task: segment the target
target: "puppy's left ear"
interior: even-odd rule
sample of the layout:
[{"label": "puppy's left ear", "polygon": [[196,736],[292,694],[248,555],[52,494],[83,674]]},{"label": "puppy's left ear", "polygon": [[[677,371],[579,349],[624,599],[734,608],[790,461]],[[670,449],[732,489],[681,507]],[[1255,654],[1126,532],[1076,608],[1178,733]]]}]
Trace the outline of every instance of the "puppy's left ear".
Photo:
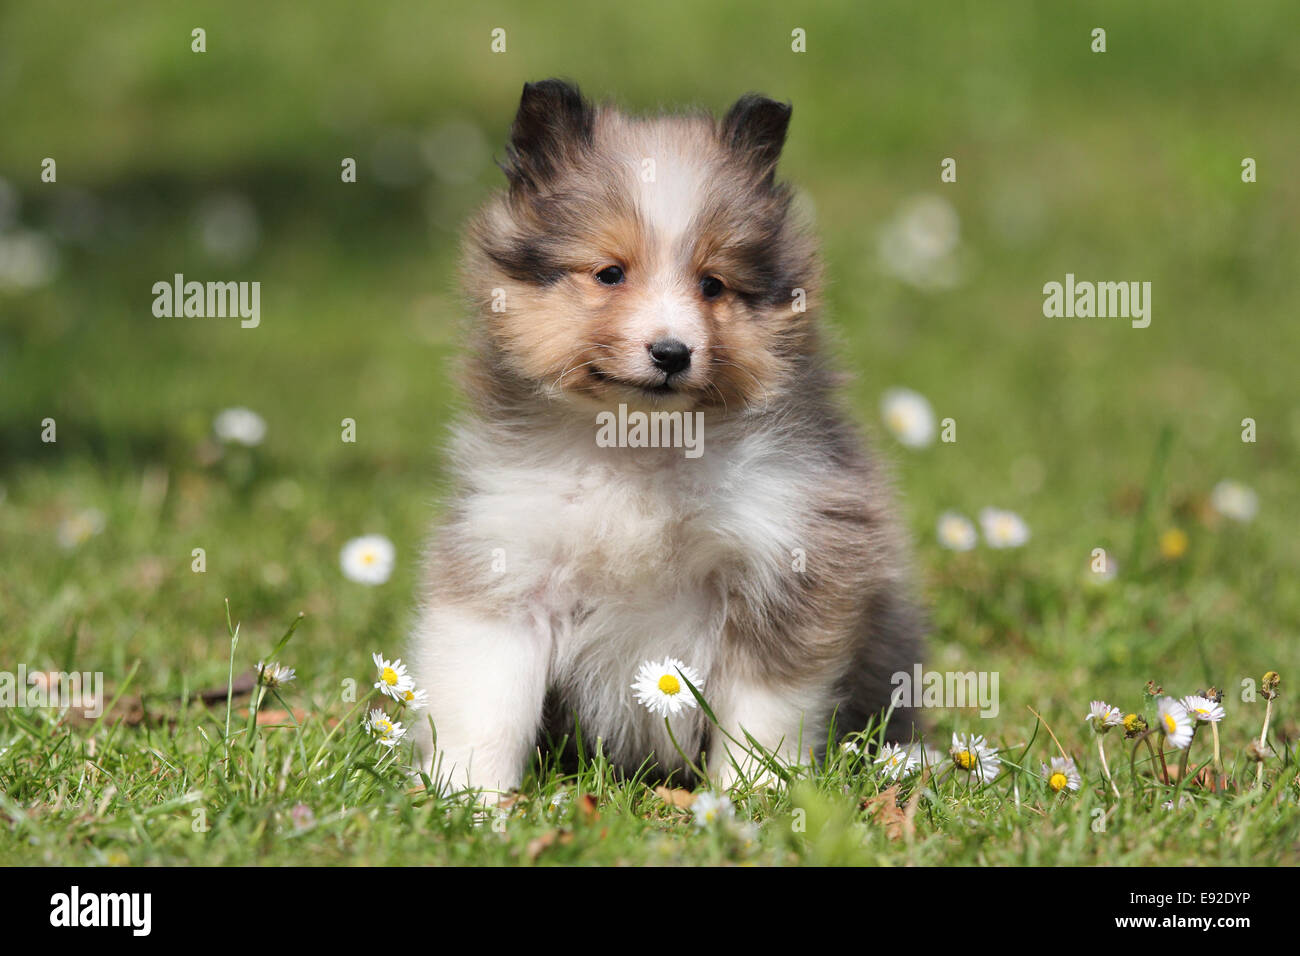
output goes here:
[{"label": "puppy's left ear", "polygon": [[721,137],[724,144],[735,152],[767,183],[771,182],[784,144],[792,112],[791,104],[777,102],[760,94],[750,93],[740,98],[728,111],[722,122]]}]

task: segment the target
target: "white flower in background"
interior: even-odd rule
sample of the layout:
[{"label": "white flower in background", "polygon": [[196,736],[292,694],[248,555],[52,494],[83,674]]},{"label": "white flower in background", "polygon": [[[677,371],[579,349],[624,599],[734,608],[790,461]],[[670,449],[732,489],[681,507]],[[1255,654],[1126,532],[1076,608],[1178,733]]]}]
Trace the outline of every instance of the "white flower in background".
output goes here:
[{"label": "white flower in background", "polygon": [[659,716],[676,715],[683,709],[697,706],[697,702],[681,679],[682,675],[699,690],[703,690],[703,677],[693,668],[674,658],[668,658],[660,662],[648,661],[642,664],[632,685],[637,700],[653,713]]},{"label": "white flower in background", "polygon": [[911,199],[878,234],[878,253],[883,269],[899,279],[922,290],[951,288],[961,280],[961,271],[957,253],[960,237],[960,222],[956,211],[948,201],[938,196],[924,196]]},{"label": "white flower in background", "polygon": [[400,659],[389,661],[377,652],[372,654],[372,659],[378,671],[378,679],[374,687],[395,700],[401,701],[406,692],[414,689],[414,679],[408,674],[406,665],[402,663]]},{"label": "white flower in background", "polygon": [[105,515],[99,509],[90,508],[81,511],[61,521],[56,531],[57,543],[65,550],[72,550],[102,532],[106,525]]},{"label": "white flower in background", "polygon": [[295,670],[274,662],[266,664],[259,660],[257,667],[262,685],[272,688],[276,688],[295,679]]},{"label": "white flower in background", "polygon": [[233,407],[221,411],[214,420],[214,433],[219,440],[226,443],[234,443],[250,447],[258,445],[264,440],[267,426],[263,418],[255,412],[245,407]]},{"label": "white flower in background", "polygon": [[1157,726],[1169,744],[1176,749],[1183,749],[1189,746],[1193,737],[1194,725],[1186,707],[1180,702],[1169,697],[1163,697],[1158,701],[1157,716]]},{"label": "white flower in background", "polygon": [[417,711],[427,706],[428,702],[428,696],[426,691],[422,689],[418,690],[411,688],[402,692],[398,699],[405,708],[413,712]]},{"label": "white flower in background", "polygon": [[884,746],[875,759],[874,764],[882,768],[882,773],[888,780],[896,780],[913,772],[919,764],[919,756],[893,742]]},{"label": "white flower in background", "polygon": [[702,828],[721,821],[733,819],[734,809],[732,802],[726,795],[709,791],[699,795],[691,805],[695,825]]},{"label": "white flower in background", "polygon": [[59,259],[56,247],[46,236],[36,232],[23,230],[0,235],[0,291],[25,291],[43,286],[53,279],[58,270]]},{"label": "white flower in background", "polygon": [[930,404],[924,396],[912,390],[904,388],[894,388],[886,391],[882,399],[882,416],[888,428],[902,444],[908,447],[917,448],[928,446],[934,440],[936,428],[934,413]]},{"label": "white flower in background", "polygon": [[1090,711],[1085,718],[1085,722],[1091,722],[1095,733],[1104,734],[1111,728],[1123,724],[1123,715],[1119,709],[1099,700],[1095,700],[1090,703]]},{"label": "white flower in background", "polygon": [[366,727],[371,736],[375,737],[376,741],[386,747],[392,748],[404,737],[406,732],[401,723],[392,721],[382,709],[372,709],[366,723]]},{"label": "white flower in background", "polygon": [[976,782],[985,783],[995,778],[1000,770],[1000,760],[994,749],[988,747],[983,735],[960,735],[953,733],[950,754],[954,765]]},{"label": "white flower in background", "polygon": [[1255,491],[1237,481],[1225,480],[1218,483],[1214,488],[1211,495],[1211,503],[1214,510],[1225,517],[1238,522],[1249,522],[1256,517],[1258,510],[1258,497]]},{"label": "white flower in background", "polygon": [[[1181,794],[1178,799],[1177,809],[1181,810],[1186,807],[1195,805],[1194,799],[1188,794]],[[1175,805],[1173,799],[1162,803],[1162,809],[1169,811],[1175,811]]]},{"label": "white flower in background", "polygon": [[344,546],[340,555],[340,562],[343,573],[349,580],[373,586],[381,585],[389,579],[395,563],[395,548],[391,541],[382,535],[371,534],[349,540]]},{"label": "white flower in background", "polygon": [[256,209],[250,200],[241,194],[228,193],[209,197],[198,206],[194,214],[194,224],[200,244],[210,257],[228,262],[236,262],[248,259],[260,240],[260,227]]},{"label": "white flower in background", "polygon": [[1019,547],[1025,544],[1030,536],[1029,527],[1019,515],[1013,512],[995,508],[985,508],[980,512],[979,519],[985,539],[989,546],[998,549]]},{"label": "white flower in background", "polygon": [[952,511],[943,513],[939,518],[937,525],[937,535],[939,542],[944,548],[955,551],[967,551],[973,549],[977,543],[978,537],[975,525],[967,517]]},{"label": "white flower in background", "polygon": [[1050,767],[1046,764],[1042,764],[1042,774],[1050,789],[1059,794],[1062,790],[1079,791],[1082,782],[1081,777],[1072,758],[1064,757],[1052,757],[1050,763]]},{"label": "white flower in background", "polygon": [[1225,715],[1224,708],[1219,704],[1205,697],[1198,695],[1190,695],[1181,699],[1181,703],[1191,717],[1198,722],[1207,723],[1213,723],[1221,721]]}]

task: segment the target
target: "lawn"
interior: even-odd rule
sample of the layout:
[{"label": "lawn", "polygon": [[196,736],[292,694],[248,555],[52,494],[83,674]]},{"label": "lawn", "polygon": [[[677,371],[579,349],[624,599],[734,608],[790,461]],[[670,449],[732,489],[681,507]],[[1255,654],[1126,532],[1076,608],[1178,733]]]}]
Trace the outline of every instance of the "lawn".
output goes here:
[{"label": "lawn", "polygon": [[[523,4],[313,4],[310,13],[245,1],[84,6],[61,0],[0,10],[0,672],[102,672],[108,705],[100,718],[52,707],[0,706],[0,863],[93,865],[415,863],[1295,864],[1300,858],[1298,457],[1300,130],[1295,121],[1300,8],[1288,0],[1260,0],[1241,13],[1224,4],[739,4]],[[932,713],[938,762],[897,782],[851,749],[785,772],[786,786],[741,788],[718,819],[698,825],[691,795],[616,779],[598,755],[575,777],[540,762],[520,793],[490,811],[428,794],[405,770],[409,749],[381,747],[361,729],[377,653],[403,655],[424,537],[438,510],[461,316],[454,269],[460,224],[503,178],[495,166],[522,82],[558,74],[636,110],[691,104],[719,111],[752,88],[795,104],[782,170],[816,220],[830,279],[827,310],[854,415],[893,469],[931,623],[930,669],[999,675],[998,716],[952,707]],[[1208,724],[1197,730],[1186,771],[1119,727],[1102,736],[1114,786],[1107,785],[1086,713],[1097,698],[1156,722],[1148,680],[1178,698],[1213,685],[1225,690],[1217,786]],[[261,283],[261,319],[155,317],[152,286],[175,276]],[[1081,280],[1151,282],[1150,320],[1045,317],[1043,285]],[[1010,508],[1032,531],[1022,547],[946,550],[935,535],[941,513]],[[882,395],[910,387],[955,424],[956,441],[907,448],[881,421]],[[395,570],[377,587],[347,579],[339,564],[344,543],[370,533],[394,542]],[[952,733],[983,734],[1002,760],[996,779],[980,785],[948,759]],[[273,652],[297,673],[249,718],[250,696],[226,688]],[[215,416],[228,407],[252,408],[267,426],[252,448],[215,437]],[[1279,671],[1260,786],[1247,749],[1265,722],[1264,672]],[[1077,762],[1080,790],[1052,793],[1040,765],[1064,754]],[[1226,480],[1257,497],[1257,514],[1239,521],[1212,494]],[[956,158],[957,182],[939,179],[945,157]],[[1091,52],[1093,28],[1106,28],[1106,52]],[[357,182],[341,181],[346,157],[357,159]],[[807,52],[791,51],[793,29],[806,30]],[[490,50],[495,27],[506,29],[505,53]]]}]

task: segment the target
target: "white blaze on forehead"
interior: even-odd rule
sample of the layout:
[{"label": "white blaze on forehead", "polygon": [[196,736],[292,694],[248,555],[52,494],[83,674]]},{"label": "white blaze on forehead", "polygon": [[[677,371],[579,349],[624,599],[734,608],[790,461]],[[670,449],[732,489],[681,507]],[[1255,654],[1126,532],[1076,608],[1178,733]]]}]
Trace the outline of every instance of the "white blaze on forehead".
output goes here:
[{"label": "white blaze on forehead", "polygon": [[654,123],[631,131],[630,142],[636,174],[637,206],[644,221],[653,234],[655,250],[662,255],[674,251],[689,228],[703,202],[709,181],[708,147],[693,129]]},{"label": "white blaze on forehead", "polygon": [[647,249],[651,252],[650,275],[642,277],[649,294],[633,319],[632,333],[648,343],[663,337],[677,338],[694,350],[706,344],[705,326],[695,294],[694,277],[682,271],[690,266],[682,257],[689,247],[684,242],[704,200],[710,179],[709,145],[694,128],[684,125],[657,123],[626,128],[627,163],[634,171],[634,195],[641,220],[646,230]]}]

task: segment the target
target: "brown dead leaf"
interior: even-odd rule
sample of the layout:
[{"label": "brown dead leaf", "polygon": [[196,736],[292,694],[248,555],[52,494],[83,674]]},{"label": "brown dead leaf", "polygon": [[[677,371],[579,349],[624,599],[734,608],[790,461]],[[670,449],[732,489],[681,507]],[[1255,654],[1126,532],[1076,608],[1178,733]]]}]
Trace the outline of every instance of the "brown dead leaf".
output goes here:
[{"label": "brown dead leaf", "polygon": [[662,786],[656,786],[654,792],[662,801],[670,806],[683,809],[688,808],[695,802],[696,794],[681,788],[670,788]]},{"label": "brown dead leaf", "polygon": [[898,804],[898,786],[894,785],[874,797],[863,802],[862,809],[866,811],[870,820],[877,825],[883,827],[889,840],[897,840],[901,838],[908,823],[905,812]]},{"label": "brown dead leaf", "polygon": [[589,822],[599,819],[599,814],[597,810],[598,805],[595,797],[590,794],[584,794],[577,803],[577,806],[583,819]]}]

